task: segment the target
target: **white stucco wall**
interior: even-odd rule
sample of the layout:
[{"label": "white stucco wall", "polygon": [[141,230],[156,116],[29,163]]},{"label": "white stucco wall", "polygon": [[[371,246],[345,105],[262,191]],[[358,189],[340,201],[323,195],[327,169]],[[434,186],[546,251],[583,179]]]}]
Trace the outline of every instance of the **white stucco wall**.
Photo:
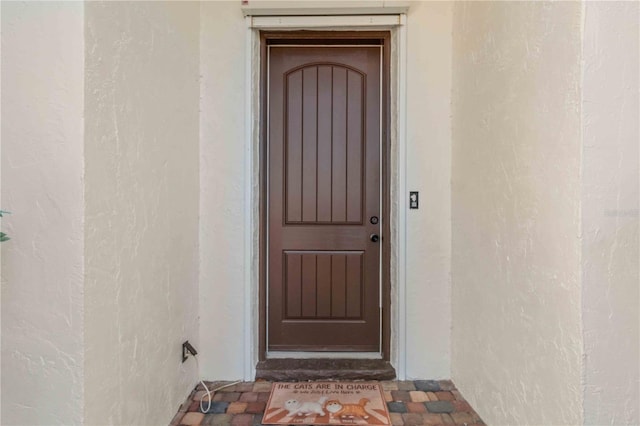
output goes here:
[{"label": "white stucco wall", "polygon": [[85,78],[86,161],[85,282],[85,393],[85,424],[122,424],[151,425],[168,423],[194,384],[197,374],[193,359],[181,365],[181,343],[188,339],[198,347],[198,259],[199,39],[199,6],[191,2],[87,2],[85,6],[86,73]]},{"label": "white stucco wall", "polygon": [[13,238],[2,246],[2,375],[2,424],[42,425],[83,423],[83,114],[84,77],[83,4],[67,2],[2,2],[2,208],[14,212],[2,219],[2,228]]},{"label": "white stucco wall", "polygon": [[640,425],[640,406],[639,341],[640,337],[639,250],[638,214],[639,204],[639,84],[639,36],[640,8],[637,2],[586,2],[584,6],[583,77],[582,109],[583,113],[582,184],[582,267],[584,339],[585,354],[584,361],[584,420],[586,425]]},{"label": "white stucco wall", "polygon": [[[239,1],[201,3],[201,135],[200,310],[200,337],[203,377],[232,379],[244,376],[243,355],[252,348],[245,347],[244,334],[245,291],[246,281],[244,257],[245,217],[245,150],[244,117],[246,28]],[[452,7],[451,3],[415,2],[408,13],[408,25],[407,104],[407,189],[421,191],[421,210],[409,212],[407,225],[407,332],[406,373],[408,377],[444,378],[450,376],[450,144],[451,32]]]},{"label": "white stucco wall", "polygon": [[201,2],[200,58],[201,63],[200,170],[200,340],[202,376],[206,378],[233,379],[243,378],[244,373],[244,317],[245,267],[251,267],[244,262],[245,212],[245,138],[244,134],[245,58],[245,25],[239,1]]},{"label": "white stucco wall", "polygon": [[581,359],[582,351],[580,265],[580,152],[581,4],[577,2],[467,2],[454,5],[452,198],[452,302],[453,318],[452,341],[452,374],[454,382],[489,425],[565,425],[582,423]]},{"label": "white stucco wall", "polygon": [[[453,2],[412,2],[408,15],[407,56],[407,191],[420,191],[420,209],[408,211],[407,219],[406,298],[407,345],[405,354],[407,378],[449,378],[451,374],[451,274],[451,108],[452,46]],[[408,203],[408,193],[398,201]]]}]

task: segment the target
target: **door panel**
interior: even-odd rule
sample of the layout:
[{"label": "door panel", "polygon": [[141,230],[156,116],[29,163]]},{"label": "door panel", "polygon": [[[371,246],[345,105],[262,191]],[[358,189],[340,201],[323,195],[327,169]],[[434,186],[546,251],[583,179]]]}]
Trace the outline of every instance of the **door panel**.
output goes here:
[{"label": "door panel", "polygon": [[284,104],[286,126],[284,167],[286,172],[285,196],[286,200],[286,224],[340,223],[361,224],[364,198],[362,170],[364,149],[363,126],[365,109],[363,104],[364,76],[346,68],[338,66],[316,66],[312,65],[287,74],[285,80],[286,100]]},{"label": "door panel", "polygon": [[272,46],[269,53],[268,206],[268,350],[380,351],[380,243],[370,240],[370,234],[380,234],[380,223],[371,224],[368,217],[381,216],[380,193],[380,47],[296,47]]},{"label": "door panel", "polygon": [[284,251],[285,272],[284,279],[286,303],[285,308],[285,319],[362,319],[362,308],[364,287],[363,252],[349,252],[345,253],[327,252],[308,252]]}]

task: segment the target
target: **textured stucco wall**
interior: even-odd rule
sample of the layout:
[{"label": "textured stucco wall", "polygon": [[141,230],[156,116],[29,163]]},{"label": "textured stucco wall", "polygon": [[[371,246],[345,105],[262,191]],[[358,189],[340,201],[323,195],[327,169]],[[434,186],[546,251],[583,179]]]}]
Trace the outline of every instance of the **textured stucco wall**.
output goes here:
[{"label": "textured stucco wall", "polygon": [[584,344],[585,348],[584,369],[585,390],[584,399],[584,420],[587,425],[640,425],[640,351],[639,236],[638,226],[639,220],[639,98],[640,8],[637,2],[586,2],[584,6],[583,77],[583,110],[582,251]]},{"label": "textured stucco wall", "polygon": [[246,29],[239,2],[203,2],[200,7],[201,13],[200,49],[201,55],[201,108],[200,135],[201,139],[200,168],[201,199],[200,210],[200,337],[202,356],[202,374],[204,378],[239,379],[244,375],[244,310],[245,274],[244,251],[245,226],[245,189],[244,84],[245,38]]},{"label": "textured stucco wall", "polygon": [[87,2],[85,23],[86,67],[85,81],[86,169],[85,267],[86,271],[85,298],[85,379],[85,419],[87,424],[126,424],[147,425],[168,423],[198,376],[193,359],[181,365],[181,342],[188,339],[198,346],[198,200],[199,8],[196,2]]},{"label": "textured stucco wall", "polygon": [[[407,347],[405,351],[408,378],[449,378],[451,374],[450,360],[451,308],[451,102],[453,2],[412,2],[408,15],[407,52],[407,191],[420,191],[420,210],[408,210],[407,224],[406,295]],[[399,202],[408,202],[408,194],[401,194]]]},{"label": "textured stucco wall", "polygon": [[2,208],[14,212],[2,219],[2,227],[13,238],[2,246],[2,370],[2,425],[20,424],[25,425],[82,424],[83,420],[83,167],[83,4],[68,2],[2,2]]},{"label": "textured stucco wall", "polygon": [[[201,69],[202,79],[201,118],[201,153],[200,296],[202,371],[204,377],[233,379],[243,376],[244,327],[245,267],[243,255],[245,230],[245,175],[244,114],[246,29],[239,1],[201,3]],[[409,212],[407,227],[407,343],[406,360],[408,377],[450,377],[450,134],[451,42],[452,4],[445,2],[413,2],[408,17],[407,110],[407,189],[421,191],[421,210]]]},{"label": "textured stucco wall", "polygon": [[467,2],[454,5],[452,196],[452,375],[456,385],[489,425],[556,425],[579,424],[582,420],[581,360],[582,355],[580,265],[580,114],[581,4],[577,2]]}]

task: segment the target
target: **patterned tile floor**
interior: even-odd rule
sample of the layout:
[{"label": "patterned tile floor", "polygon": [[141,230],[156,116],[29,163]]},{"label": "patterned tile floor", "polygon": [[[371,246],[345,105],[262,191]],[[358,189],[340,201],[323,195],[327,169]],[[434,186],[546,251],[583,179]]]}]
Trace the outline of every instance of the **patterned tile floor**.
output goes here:
[{"label": "patterned tile floor", "polygon": [[[485,425],[480,418],[457,390],[451,381],[416,380],[418,381],[381,381],[393,425],[444,425],[448,426],[461,425]],[[201,384],[194,389],[172,421],[170,426],[229,425],[246,426],[261,425],[262,418],[271,388],[271,382],[260,381],[240,383],[221,389],[213,394],[212,402],[208,411],[203,413],[200,409],[200,400],[208,397]],[[210,389],[216,389],[230,382],[205,382]]]}]

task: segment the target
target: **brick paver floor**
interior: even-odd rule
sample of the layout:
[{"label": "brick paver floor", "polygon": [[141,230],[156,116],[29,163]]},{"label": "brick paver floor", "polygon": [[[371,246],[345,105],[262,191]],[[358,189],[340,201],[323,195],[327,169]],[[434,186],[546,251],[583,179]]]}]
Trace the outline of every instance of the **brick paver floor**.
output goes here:
[{"label": "brick paver floor", "polygon": [[[485,425],[480,418],[457,390],[451,381],[417,380],[415,381],[382,381],[382,385],[393,425],[443,425],[447,426],[462,425]],[[200,399],[208,400],[201,383],[194,389],[172,421],[170,426],[229,425],[246,426],[261,425],[262,418],[271,388],[271,382],[260,381],[256,382],[242,382],[213,393],[210,409],[206,412],[201,412]],[[230,382],[205,382],[210,389],[218,388]]]}]

